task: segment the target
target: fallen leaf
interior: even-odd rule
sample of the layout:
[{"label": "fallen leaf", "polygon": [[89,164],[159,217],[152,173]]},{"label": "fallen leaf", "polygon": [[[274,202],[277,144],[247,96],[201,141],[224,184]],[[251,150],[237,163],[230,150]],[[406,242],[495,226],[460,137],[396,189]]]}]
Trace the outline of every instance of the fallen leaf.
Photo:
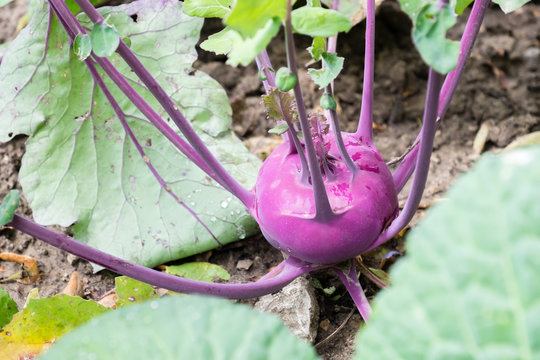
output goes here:
[{"label": "fallen leaf", "polygon": [[157,297],[157,294],[154,288],[150,285],[128,277],[126,276],[115,277],[115,295],[117,296],[116,307],[121,307],[132,304],[141,302],[152,299]]},{"label": "fallen leaf", "polygon": [[72,296],[77,296],[82,297],[83,293],[83,289],[84,287],[82,279],[77,271],[74,271],[70,276],[68,283],[65,288],[62,292],[64,294]]},{"label": "fallen leaf", "polygon": [[33,258],[25,255],[16,254],[14,253],[4,252],[0,254],[0,260],[15,262],[23,265],[27,269],[21,275],[21,282],[29,284],[39,280],[40,277],[39,272],[37,265],[37,261]]},{"label": "fallen leaf", "polygon": [[33,359],[47,349],[63,335],[78,326],[108,310],[95,302],[76,297],[60,294],[50,298],[32,299],[22,311],[14,315],[10,323],[5,326],[0,334],[0,359],[7,360]]}]

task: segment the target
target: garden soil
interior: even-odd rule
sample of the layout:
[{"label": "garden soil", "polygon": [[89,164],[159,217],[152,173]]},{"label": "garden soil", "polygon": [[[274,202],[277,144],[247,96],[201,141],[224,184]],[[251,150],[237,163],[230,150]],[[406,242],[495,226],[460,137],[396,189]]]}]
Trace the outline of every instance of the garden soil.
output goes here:
[{"label": "garden soil", "polygon": [[[425,209],[435,202],[444,200],[445,192],[458,176],[473,165],[480,153],[500,151],[518,137],[540,129],[540,4],[536,1],[506,16],[495,5],[489,9],[484,24],[450,108],[436,135],[430,173],[422,203],[413,223],[422,217]],[[376,46],[374,134],[376,146],[385,159],[390,160],[403,154],[413,142],[420,128],[428,70],[415,51],[410,36],[410,22],[395,2],[388,0],[378,8],[376,25]],[[29,255],[37,260],[41,280],[28,284],[7,278],[23,270],[22,265],[0,261],[1,283],[21,308],[31,288],[38,288],[40,296],[47,297],[61,292],[73,271],[79,272],[84,282],[83,296],[96,301],[113,288],[115,275],[106,271],[94,274],[89,263],[6,227],[0,231],[0,251]],[[266,119],[260,96],[263,92],[255,66],[232,68],[224,65],[225,58],[199,50],[201,56],[194,66],[208,73],[221,83],[228,93],[234,111],[232,128],[254,152],[262,156],[268,153],[279,140],[268,136],[267,130],[275,126]],[[331,297],[317,289],[320,312],[317,350],[323,359],[350,359],[353,353],[355,333],[363,325],[352,301],[336,277],[329,272],[321,271],[308,276],[319,281],[323,287],[337,287]],[[259,235],[189,259],[210,261],[221,265],[231,273],[233,282],[255,281],[282,260],[281,254],[272,248]],[[335,85],[343,129],[353,131],[356,125],[362,96],[363,38],[364,27],[362,22],[339,39],[338,54],[346,58],[343,72]],[[11,189],[20,189],[17,178],[27,138],[20,136],[0,147],[0,199]],[[25,0],[17,0],[0,10],[0,43],[11,40],[15,35],[17,24],[25,12]],[[386,268],[406,252],[403,238],[393,240],[381,249],[363,257],[368,266]],[[307,80],[304,67],[300,72],[307,108],[316,111],[321,92]],[[275,40],[269,47],[270,56],[276,69],[285,64],[282,40]],[[297,43],[300,64],[305,64],[310,58],[305,50],[310,44],[299,36]],[[218,21],[205,24],[203,38],[220,28]],[[366,279],[362,278],[368,297],[372,298],[378,289]],[[450,32],[456,40],[464,27],[463,18]],[[18,210],[26,216],[31,216],[31,211],[24,198]],[[402,205],[406,198],[407,186],[400,197]],[[249,266],[238,266],[240,260],[248,260]],[[339,327],[340,331],[328,338]]]}]

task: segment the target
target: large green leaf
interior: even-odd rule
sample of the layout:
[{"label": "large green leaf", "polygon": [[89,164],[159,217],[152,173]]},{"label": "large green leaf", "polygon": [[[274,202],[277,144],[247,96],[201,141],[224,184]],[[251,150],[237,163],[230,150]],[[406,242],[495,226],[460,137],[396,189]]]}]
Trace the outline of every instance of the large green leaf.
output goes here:
[{"label": "large green leaf", "polygon": [[[18,133],[30,134],[20,173],[20,181],[33,210],[34,219],[42,224],[59,224],[65,226],[78,222],[73,228],[76,239],[115,255],[149,266],[197,253],[217,246],[216,242],[201,225],[158,184],[133,146],[101,91],[96,88],[85,66],[70,49],[67,37],[56,19],[52,21],[47,49],[47,57],[43,59],[48,22],[48,8],[42,4],[30,23],[12,43],[0,67],[0,82],[4,85],[0,97],[0,141],[5,141]],[[192,18],[182,13],[181,2],[174,0],[160,1],[142,0],[115,8],[103,8],[102,11],[121,36],[131,38],[131,48],[176,102],[212,151],[239,182],[249,188],[253,186],[260,161],[250,154],[230,130],[231,110],[225,93],[218,83],[205,74],[193,70],[191,65],[196,58],[195,46],[202,23],[202,19]],[[257,226],[240,202],[211,180],[182,155],[142,117],[133,104],[109,81],[104,77],[148,156],[170,187],[202,220],[224,244],[253,233]],[[146,89],[142,87],[126,64],[114,54],[110,59],[147,101],[167,119],[166,115]],[[137,22],[133,21],[130,15],[137,15]]]},{"label": "large green leaf", "polygon": [[7,360],[31,359],[55,342],[61,336],[91,319],[109,310],[93,301],[85,300],[81,298],[61,294],[50,298],[34,299],[29,301],[26,307],[12,318],[11,322],[4,327],[0,333],[0,359]]},{"label": "large green leaf", "polygon": [[195,360],[220,359],[233,359],[268,360],[291,359],[300,360],[317,358],[313,348],[292,335],[279,319],[271,315],[257,312],[244,305],[234,304],[222,299],[196,296],[170,296],[110,312],[75,330],[63,338],[39,359],[45,360],[52,359],[157,359],[164,360],[191,359]]},{"label": "large green leaf", "polygon": [[0,329],[6,324],[10,322],[12,317],[17,311],[17,306],[15,302],[11,298],[7,292],[0,286]]},{"label": "large green leaf", "polygon": [[447,201],[435,206],[407,239],[408,254],[392,271],[393,286],[378,296],[375,301],[373,319],[359,334],[356,359],[540,359],[540,262],[538,258],[540,250],[540,146],[519,149],[497,156],[487,155],[449,191]]}]

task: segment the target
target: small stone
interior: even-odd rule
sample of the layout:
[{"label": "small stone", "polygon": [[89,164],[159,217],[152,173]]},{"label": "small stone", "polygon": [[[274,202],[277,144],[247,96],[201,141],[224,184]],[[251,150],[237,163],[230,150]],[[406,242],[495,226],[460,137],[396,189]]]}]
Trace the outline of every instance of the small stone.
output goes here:
[{"label": "small stone", "polygon": [[255,309],[265,312],[273,313],[279,316],[294,335],[313,344],[317,335],[319,312],[319,307],[315,295],[315,290],[308,280],[303,277],[299,277],[285,287],[278,293],[261,297],[259,301],[255,304]]},{"label": "small stone", "polygon": [[320,322],[319,327],[325,331],[328,331],[330,324],[330,323],[329,319],[325,319]]},{"label": "small stone", "polygon": [[237,269],[240,270],[249,270],[249,268],[253,265],[253,261],[249,259],[244,259],[246,260],[239,260],[236,266]]}]

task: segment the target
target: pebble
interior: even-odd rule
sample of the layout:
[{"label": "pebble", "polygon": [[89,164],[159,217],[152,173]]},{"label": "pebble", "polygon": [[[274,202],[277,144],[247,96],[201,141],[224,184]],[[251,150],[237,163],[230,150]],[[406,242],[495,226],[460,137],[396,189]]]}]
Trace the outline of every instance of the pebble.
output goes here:
[{"label": "pebble", "polygon": [[291,331],[294,335],[311,343],[315,341],[319,324],[319,308],[315,294],[315,290],[306,278],[300,277],[284,287],[279,293],[263,296],[255,305],[255,309],[265,312],[273,313],[280,317],[284,323]]}]

